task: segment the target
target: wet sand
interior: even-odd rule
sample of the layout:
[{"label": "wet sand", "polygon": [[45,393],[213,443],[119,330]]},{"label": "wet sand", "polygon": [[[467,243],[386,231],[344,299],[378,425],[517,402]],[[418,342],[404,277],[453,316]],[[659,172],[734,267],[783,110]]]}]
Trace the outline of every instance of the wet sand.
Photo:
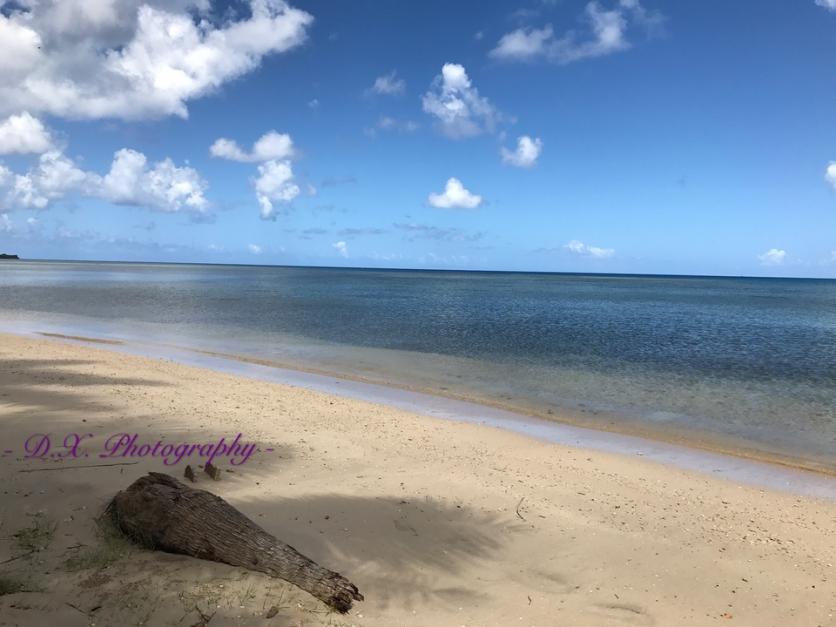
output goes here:
[{"label": "wet sand", "polygon": [[[8,453],[0,458],[2,485],[0,576],[29,590],[0,596],[0,624],[198,624],[210,616],[209,625],[508,625],[673,625],[733,624],[750,625],[831,625],[835,616],[836,502],[750,486],[632,456],[549,443],[496,428],[429,417],[390,406],[74,344],[4,335],[0,337],[0,437]],[[28,435],[48,432],[55,438],[73,432],[95,434],[86,446],[94,456],[114,432],[137,433],[148,441],[210,442],[239,433],[262,449],[242,466],[219,462],[224,477],[216,483],[200,472],[197,486],[220,494],[273,534],[354,581],[367,598],[347,616],[334,615],[309,595],[263,575],[214,563],[138,550],[108,554],[96,532],[94,518],[112,495],[149,470],[166,471],[161,459],[136,458],[133,465],[71,469],[100,460],[21,460]],[[180,477],[184,464],[167,468]],[[273,605],[277,616],[264,618]]]}]

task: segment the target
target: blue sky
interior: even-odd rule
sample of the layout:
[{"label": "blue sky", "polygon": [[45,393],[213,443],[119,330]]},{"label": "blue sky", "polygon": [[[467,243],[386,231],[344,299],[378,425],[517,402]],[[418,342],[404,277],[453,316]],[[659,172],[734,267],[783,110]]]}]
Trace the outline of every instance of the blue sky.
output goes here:
[{"label": "blue sky", "polygon": [[633,0],[499,2],[277,2],[210,3],[206,0],[65,0],[58,2],[0,2],[0,248],[31,258],[97,259],[523,270],[763,275],[836,277],[836,166],[827,174],[836,156],[836,3],[824,0],[737,2]]}]

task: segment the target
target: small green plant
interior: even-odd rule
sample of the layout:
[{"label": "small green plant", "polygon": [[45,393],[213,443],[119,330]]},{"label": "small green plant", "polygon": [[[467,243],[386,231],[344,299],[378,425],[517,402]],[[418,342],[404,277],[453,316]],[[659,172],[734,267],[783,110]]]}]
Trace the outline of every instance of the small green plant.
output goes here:
[{"label": "small green plant", "polygon": [[48,519],[45,514],[39,512],[35,514],[30,515],[32,519],[32,524],[28,527],[19,530],[14,535],[19,549],[27,553],[32,553],[44,550],[48,547],[52,540],[56,528],[56,524]]},{"label": "small green plant", "polygon": [[65,561],[65,568],[71,572],[90,569],[100,569],[104,568],[128,555],[133,550],[133,545],[112,523],[108,517],[102,517],[97,520],[97,530],[98,544],[80,552]]}]

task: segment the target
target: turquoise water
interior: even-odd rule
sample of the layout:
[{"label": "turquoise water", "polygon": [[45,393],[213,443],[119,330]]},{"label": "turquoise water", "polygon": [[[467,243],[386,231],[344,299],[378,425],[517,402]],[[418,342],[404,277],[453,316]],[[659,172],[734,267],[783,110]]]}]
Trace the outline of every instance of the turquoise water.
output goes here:
[{"label": "turquoise water", "polygon": [[0,264],[0,322],[37,324],[45,330],[169,343],[358,375],[377,381],[484,399],[543,414],[568,412],[592,424],[675,431],[836,466],[836,283],[826,280],[371,270],[224,266],[48,262],[7,262]]}]

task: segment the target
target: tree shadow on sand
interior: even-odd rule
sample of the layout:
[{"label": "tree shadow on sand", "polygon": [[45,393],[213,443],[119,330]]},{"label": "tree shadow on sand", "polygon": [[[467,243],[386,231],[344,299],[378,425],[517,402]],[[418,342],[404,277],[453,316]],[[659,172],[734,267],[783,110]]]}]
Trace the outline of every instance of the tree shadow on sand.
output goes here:
[{"label": "tree shadow on sand", "polygon": [[[283,499],[235,499],[236,486],[227,484],[224,488],[203,478],[197,486],[216,493],[224,491],[231,502],[261,527],[325,567],[341,573],[358,586],[366,600],[356,606],[357,612],[373,614],[389,609],[399,613],[423,610],[429,603],[454,609],[479,603],[486,595],[473,583],[480,579],[468,570],[476,569],[493,578],[504,546],[525,528],[505,514],[487,513],[426,498],[364,497],[333,494]],[[61,558],[39,582],[52,599],[65,599],[64,605],[81,608],[99,622],[149,619],[206,616],[249,624],[273,605],[280,607],[278,622],[300,615],[299,623],[324,622],[331,610],[294,586],[260,573],[200,559],[135,548],[112,564],[69,573],[62,560],[78,554],[74,544],[59,549]],[[124,488],[131,482],[126,475]],[[66,524],[58,529],[67,532]]]},{"label": "tree shadow on sand", "polygon": [[[161,387],[168,386],[166,382],[140,377],[116,377],[94,374],[88,371],[95,361],[63,359],[56,360],[14,359],[0,359],[0,372],[4,373],[0,381],[0,404],[5,403],[7,398],[15,398],[16,409],[5,413],[6,420],[29,417],[36,413],[59,413],[82,409],[86,412],[106,412],[112,409],[109,405],[91,399],[84,389],[99,386],[140,386]],[[67,386],[77,391],[56,390],[49,386]]]},{"label": "tree shadow on sand", "polygon": [[524,530],[517,522],[497,513],[481,511],[424,497],[366,497],[331,494],[283,499],[277,501],[249,500],[235,504],[266,530],[324,566],[342,573],[359,586],[367,601],[383,607],[394,605],[408,609],[417,608],[428,602],[476,602],[483,595],[480,590],[462,585],[461,573],[470,567],[477,567],[494,559],[513,534]]},{"label": "tree shadow on sand", "polygon": [[[405,495],[366,496],[351,494],[318,494],[280,498],[264,496],[258,482],[276,481],[294,456],[295,446],[261,441],[258,445],[275,449],[228,474],[229,464],[222,463],[223,481],[214,483],[201,472],[196,486],[221,495],[267,531],[325,567],[339,572],[356,584],[366,597],[365,608],[419,609],[428,602],[448,605],[477,603],[484,596],[472,571],[490,573],[507,543],[524,528],[512,514],[488,512],[425,496]],[[149,377],[119,377],[91,373],[97,361],[0,358],[0,405],[4,405],[4,421],[16,422],[19,430],[40,414],[49,412],[51,429],[67,428],[82,415],[93,413],[104,421],[99,425],[86,424],[100,440],[115,431],[146,433],[175,441],[180,437],[209,442],[231,434],[222,432],[223,423],[214,420],[212,428],[196,427],[195,416],[169,417],[162,420],[134,398],[131,403],[142,408],[138,414],[116,417],[107,396],[91,394],[91,387],[133,389],[143,386],[172,386]],[[144,459],[135,465],[114,468],[72,469],[30,473],[38,462],[7,459],[0,467],[4,484],[3,505],[25,513],[42,511],[58,524],[50,553],[40,555],[44,595],[65,594],[70,603],[78,592],[77,581],[88,581],[96,572],[68,576],[61,564],[83,544],[96,543],[90,532],[93,518],[116,492],[149,470],[168,473],[182,481],[184,464],[166,468],[157,460]],[[162,577],[155,554],[146,554],[146,559],[116,564],[112,568],[140,577]],[[178,556],[170,563],[181,569],[186,587],[190,569],[199,569],[209,579],[212,572],[229,573],[229,567]],[[122,604],[116,590],[105,600],[93,584],[89,586],[90,602]],[[261,574],[252,574],[259,586],[274,586],[276,582]],[[25,571],[33,566],[23,559],[9,564]],[[18,553],[3,541],[3,554],[12,557]],[[149,607],[157,603],[149,594]],[[230,605],[230,618],[238,606]]]}]

